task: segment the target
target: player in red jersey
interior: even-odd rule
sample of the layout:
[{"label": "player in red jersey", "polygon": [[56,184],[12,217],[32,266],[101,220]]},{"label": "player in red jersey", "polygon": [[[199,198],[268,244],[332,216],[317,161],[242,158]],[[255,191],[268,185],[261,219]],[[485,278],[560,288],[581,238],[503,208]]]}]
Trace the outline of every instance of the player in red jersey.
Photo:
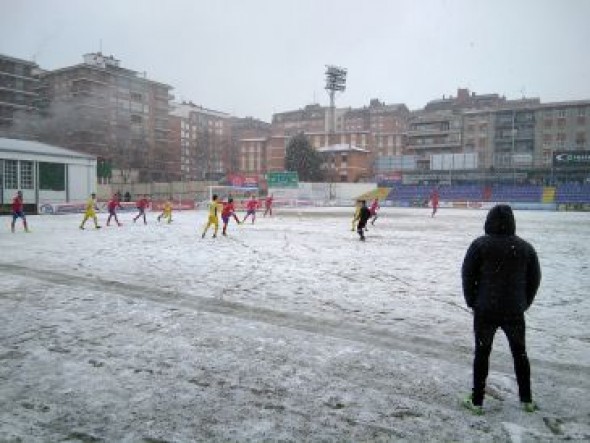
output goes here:
[{"label": "player in red jersey", "polygon": [[142,197],[136,202],[136,206],[139,212],[133,219],[134,223],[140,218],[143,216],[144,224],[147,224],[145,212],[147,208],[149,205],[149,201],[146,195]]},{"label": "player in red jersey", "polygon": [[432,205],[432,210],[431,217],[434,217],[437,211],[439,204],[439,194],[437,188],[433,189],[430,196],[430,200]]},{"label": "player in red jersey", "polygon": [[237,224],[241,224],[235,212],[235,207],[233,202],[233,198],[229,197],[228,202],[223,202],[223,207],[221,215],[223,223],[222,235],[227,236],[227,227],[230,217],[233,217]]},{"label": "player in red jersey", "polygon": [[28,226],[24,212],[24,208],[22,191],[18,190],[16,195],[13,199],[11,208],[13,219],[11,225],[11,230],[13,234],[15,231],[15,227],[16,221],[19,217],[23,220],[23,224],[25,232],[30,232]]},{"label": "player in red jersey", "polygon": [[118,219],[117,214],[116,212],[117,208],[122,208],[120,202],[120,198],[119,194],[115,194],[108,203],[107,207],[109,214],[106,225],[109,226],[110,224],[111,218],[115,218],[114,219],[118,226],[122,226]]},{"label": "player in red jersey", "polygon": [[268,213],[272,218],[272,208],[273,200],[273,196],[271,193],[271,195],[266,197],[265,202],[265,211],[263,216],[265,217],[267,214]]},{"label": "player in red jersey", "polygon": [[246,207],[247,211],[246,215],[242,221],[243,224],[249,216],[252,215],[252,224],[254,224],[256,216],[256,209],[258,208],[259,204],[254,195],[252,195],[250,200],[246,203]]},{"label": "player in red jersey", "polygon": [[375,222],[378,217],[377,211],[380,209],[379,202],[379,201],[376,197],[369,208],[372,218],[371,223],[373,226]]}]

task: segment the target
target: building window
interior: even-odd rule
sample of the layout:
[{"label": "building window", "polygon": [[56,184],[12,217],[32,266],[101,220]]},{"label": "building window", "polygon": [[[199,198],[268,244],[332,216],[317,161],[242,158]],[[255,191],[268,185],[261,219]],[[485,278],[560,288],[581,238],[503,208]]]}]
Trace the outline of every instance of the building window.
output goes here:
[{"label": "building window", "polygon": [[65,191],[65,164],[55,163],[39,163],[39,189],[42,190],[61,191]]},{"label": "building window", "polygon": [[560,118],[565,118],[566,116],[566,109],[560,109],[558,110],[557,111],[557,117]]},{"label": "building window", "polygon": [[22,189],[34,189],[33,182],[33,162],[29,161],[20,161],[20,183]]},{"label": "building window", "polygon": [[138,115],[131,115],[131,121],[132,123],[141,124],[142,122],[142,117]]},{"label": "building window", "polygon": [[5,189],[18,189],[18,179],[17,166],[18,164],[16,160],[4,160],[4,177]]}]

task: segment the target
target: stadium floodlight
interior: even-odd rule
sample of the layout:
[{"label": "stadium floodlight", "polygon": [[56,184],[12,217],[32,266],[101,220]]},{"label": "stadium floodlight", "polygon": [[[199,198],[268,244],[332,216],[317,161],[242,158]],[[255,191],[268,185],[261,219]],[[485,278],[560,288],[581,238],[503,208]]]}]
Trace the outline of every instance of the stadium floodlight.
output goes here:
[{"label": "stadium floodlight", "polygon": [[330,117],[329,122],[330,126],[329,130],[330,134],[335,132],[335,93],[345,91],[346,85],[347,69],[338,66],[330,65],[326,65],[326,84],[325,88],[328,92],[330,97]]},{"label": "stadium floodlight", "polygon": [[346,88],[347,69],[340,67],[332,65],[326,65],[326,84],[325,89],[332,92],[333,91],[343,92]]}]

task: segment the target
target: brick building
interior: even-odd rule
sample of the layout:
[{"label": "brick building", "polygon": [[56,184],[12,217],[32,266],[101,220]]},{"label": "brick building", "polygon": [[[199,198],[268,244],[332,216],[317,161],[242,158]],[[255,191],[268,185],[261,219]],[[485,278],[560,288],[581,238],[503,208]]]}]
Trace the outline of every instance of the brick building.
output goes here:
[{"label": "brick building", "polygon": [[347,144],[338,144],[317,148],[322,157],[323,162],[321,167],[324,173],[325,180],[329,182],[357,182],[363,180],[370,180],[372,176],[371,160],[370,151],[359,147]]}]

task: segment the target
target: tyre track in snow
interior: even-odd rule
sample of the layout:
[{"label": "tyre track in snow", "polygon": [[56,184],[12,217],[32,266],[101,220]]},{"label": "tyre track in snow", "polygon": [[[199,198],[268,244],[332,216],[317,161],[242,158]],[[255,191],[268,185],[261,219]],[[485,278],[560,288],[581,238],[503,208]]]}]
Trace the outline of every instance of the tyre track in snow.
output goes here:
[{"label": "tyre track in snow", "polygon": [[[333,338],[347,340],[365,345],[406,352],[455,364],[459,363],[470,366],[472,362],[471,349],[419,335],[398,334],[388,329],[355,324],[350,321],[316,317],[298,313],[280,311],[259,306],[253,306],[212,297],[204,297],[195,294],[104,279],[97,277],[81,276],[48,269],[37,269],[16,264],[0,263],[0,272],[30,278],[56,285],[76,286],[139,300],[149,301],[168,306],[229,316],[242,320],[260,322],[270,325]],[[530,359],[536,375],[558,373],[559,382],[581,387],[588,386],[590,367],[582,365]],[[508,373],[513,372],[510,357],[502,359],[506,362],[493,365]],[[0,298],[5,298],[5,294],[0,294]]]}]

